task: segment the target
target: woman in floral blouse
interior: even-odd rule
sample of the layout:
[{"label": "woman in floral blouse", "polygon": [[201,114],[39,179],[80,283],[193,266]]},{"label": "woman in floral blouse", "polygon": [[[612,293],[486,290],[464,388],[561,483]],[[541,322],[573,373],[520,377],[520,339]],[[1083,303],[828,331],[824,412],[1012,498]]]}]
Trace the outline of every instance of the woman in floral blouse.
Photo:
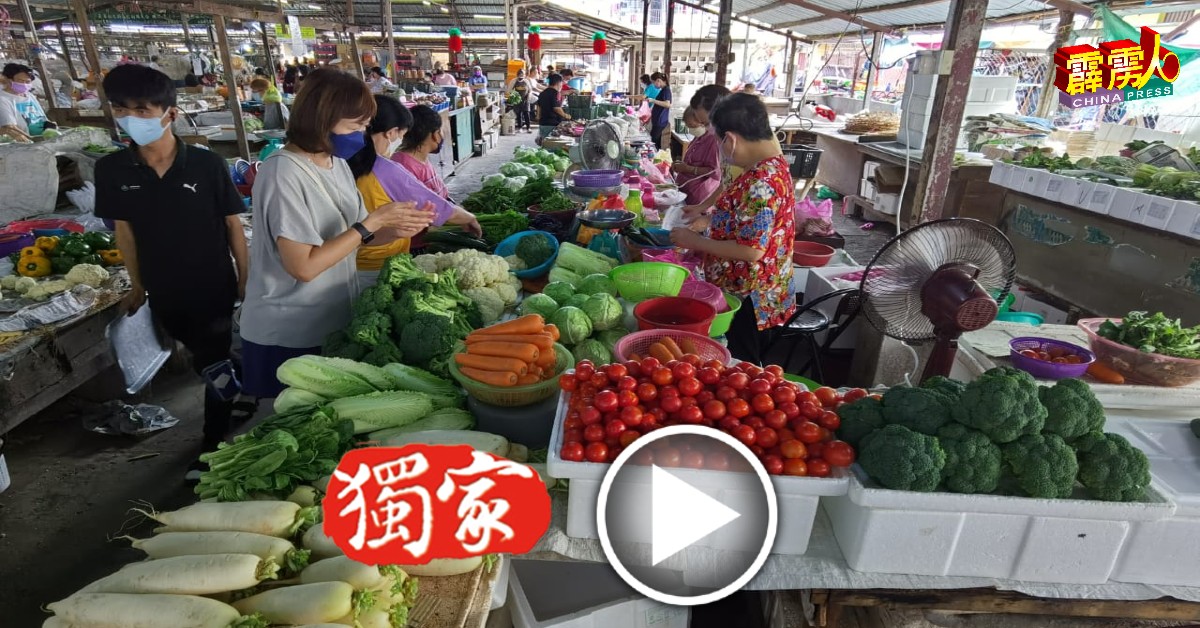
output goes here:
[{"label": "woman in floral blouse", "polygon": [[675,246],[703,253],[705,280],[745,299],[729,331],[729,349],[736,358],[760,362],[759,332],[783,325],[796,309],[795,297],[790,290],[794,233],[794,186],[787,163],[770,127],[766,108],[758,97],[746,94],[734,94],[718,101],[709,114],[710,123],[718,141],[722,160],[744,170],[717,200],[706,236],[685,228],[675,228],[670,236]]}]

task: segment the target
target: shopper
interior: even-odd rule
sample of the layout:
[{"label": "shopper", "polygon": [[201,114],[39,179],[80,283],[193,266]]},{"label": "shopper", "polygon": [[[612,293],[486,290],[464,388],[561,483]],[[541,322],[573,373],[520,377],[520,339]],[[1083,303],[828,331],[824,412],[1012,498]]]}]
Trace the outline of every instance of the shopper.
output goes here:
[{"label": "shopper", "polygon": [[[395,201],[413,202],[419,205],[429,204],[434,210],[433,225],[457,224],[473,235],[481,236],[481,229],[474,215],[437,194],[415,177],[408,169],[391,159],[397,152],[406,134],[413,125],[413,117],[407,108],[393,98],[377,95],[375,99],[376,111],[367,128],[368,144],[348,161],[368,213]],[[410,252],[411,238],[398,238],[391,243],[361,247],[356,255],[361,289],[373,284],[384,261],[393,255]]]},{"label": "shopper", "polygon": [[452,75],[444,70],[441,66],[437,66],[434,70],[432,79],[434,84],[440,86],[458,87],[458,80]]},{"label": "shopper", "polygon": [[449,199],[449,193],[438,171],[430,160],[432,154],[441,152],[444,140],[443,121],[440,114],[426,105],[418,105],[411,109],[412,126],[403,136],[399,151],[391,158],[409,171],[426,187],[443,199]]},{"label": "shopper", "polygon": [[368,72],[366,81],[370,88],[372,94],[381,94],[395,89],[395,85],[386,77],[382,68],[378,66],[371,68]]},{"label": "shopper", "polygon": [[794,214],[794,185],[785,159],[771,129],[766,108],[757,95],[735,94],[717,101],[709,116],[722,159],[745,170],[718,199],[706,237],[686,228],[672,229],[671,239],[676,246],[703,254],[705,280],[745,299],[728,333],[730,351],[736,358],[761,363],[761,332],[783,325],[796,309],[795,298],[790,289],[792,274],[792,246],[795,233]]},{"label": "shopper", "polygon": [[521,69],[507,88],[508,95],[508,102],[512,111],[516,113],[516,129],[524,128],[527,132],[531,131],[530,101],[533,91],[532,83],[526,76],[524,69]]},{"label": "shopper", "polygon": [[660,89],[652,82],[650,74],[644,74],[640,77],[640,81],[643,87],[643,98],[652,99],[656,97]]},{"label": "shopper", "polygon": [[672,93],[665,75],[660,72],[656,72],[651,77],[653,84],[659,91],[655,96],[646,100],[652,105],[651,114],[651,137],[658,149],[663,150],[669,149],[670,144],[667,134],[670,130],[670,110],[672,103]]},{"label": "shopper", "polygon": [[[194,371],[206,378],[202,451],[212,451],[230,433],[235,390],[216,385],[222,376],[229,377],[235,372],[231,361],[232,319],[235,304],[245,293],[249,256],[239,215],[245,208],[223,159],[216,153],[182,143],[170,128],[178,115],[174,82],[163,73],[146,66],[130,64],[111,69],[102,84],[118,126],[132,138],[133,147],[102,158],[95,164],[95,216],[115,222],[116,237],[132,285],[121,306],[131,316],[149,300],[156,321],[191,352]],[[188,470],[188,479],[199,480],[199,462]]]},{"label": "shopper", "polygon": [[290,95],[296,93],[296,88],[299,81],[299,69],[297,65],[289,65],[284,72],[282,84],[284,93]]},{"label": "shopper", "polygon": [[27,142],[32,141],[31,137],[41,135],[48,120],[42,106],[31,91],[35,75],[33,70],[27,66],[15,63],[8,63],[3,67],[2,74],[8,84],[0,91],[0,132],[18,141]]},{"label": "shopper", "polygon": [[539,141],[549,136],[563,120],[571,120],[571,116],[564,111],[560,103],[559,92],[563,84],[563,77],[558,74],[552,74],[547,78],[548,86],[540,94],[537,101],[539,112]]},{"label": "shopper", "polygon": [[319,352],[326,335],[345,327],[351,319],[351,303],[359,292],[354,253],[364,244],[384,244],[398,237],[410,237],[433,222],[432,207],[417,208],[414,203],[389,203],[367,213],[346,160],[366,144],[363,133],[375,111],[375,101],[364,81],[352,75],[328,68],[310,72],[293,105],[287,131],[288,143],[262,163],[254,184],[253,260],[240,320],[240,333],[243,340],[244,390],[258,397],[275,397],[283,388],[275,377],[278,366],[291,357]]},{"label": "shopper", "polygon": [[271,82],[267,79],[262,77],[256,77],[250,81],[249,85],[250,91],[250,102],[262,103],[264,95],[272,86]]},{"label": "shopper", "polygon": [[708,133],[708,129],[694,108],[690,106],[684,111],[683,118],[693,138],[681,160],[673,163],[671,168],[679,189],[687,194],[687,204],[694,205],[701,203],[707,199],[716,191],[721,181],[720,158],[718,144],[714,134]]},{"label": "shopper", "polygon": [[488,94],[488,80],[480,66],[474,66],[471,77],[469,78],[468,83],[473,92],[478,95],[484,95]]},{"label": "shopper", "polygon": [[570,83],[574,78],[573,70],[569,68],[566,68],[561,71],[562,83],[558,97],[558,101],[560,106],[567,103],[567,98],[575,91]]}]

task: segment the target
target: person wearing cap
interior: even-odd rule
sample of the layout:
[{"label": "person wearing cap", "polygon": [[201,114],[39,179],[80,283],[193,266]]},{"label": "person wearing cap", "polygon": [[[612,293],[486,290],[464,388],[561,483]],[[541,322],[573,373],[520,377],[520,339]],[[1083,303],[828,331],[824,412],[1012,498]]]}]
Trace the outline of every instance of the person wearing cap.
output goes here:
[{"label": "person wearing cap", "polygon": [[471,77],[469,78],[468,83],[473,92],[480,95],[486,95],[488,92],[488,80],[480,66],[474,66]]},{"label": "person wearing cap", "polygon": [[41,135],[46,126],[48,120],[43,108],[31,91],[35,75],[33,70],[27,66],[15,63],[9,63],[4,66],[2,73],[7,82],[6,86],[0,90],[0,133],[7,135],[16,141],[25,142],[32,141],[31,136]]}]

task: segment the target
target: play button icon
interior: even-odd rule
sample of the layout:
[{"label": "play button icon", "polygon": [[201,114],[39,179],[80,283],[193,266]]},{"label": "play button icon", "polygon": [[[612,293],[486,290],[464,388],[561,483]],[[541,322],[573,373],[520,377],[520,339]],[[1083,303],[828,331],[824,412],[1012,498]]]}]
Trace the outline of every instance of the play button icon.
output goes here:
[{"label": "play button icon", "polygon": [[648,597],[673,605],[707,604],[725,597],[744,586],[760,569],[774,541],[777,521],[777,506],[771,480],[755,455],[739,441],[722,432],[701,426],[679,425],[656,430],[635,440],[614,462],[602,481],[597,504],[597,527],[606,558],[626,583]]}]

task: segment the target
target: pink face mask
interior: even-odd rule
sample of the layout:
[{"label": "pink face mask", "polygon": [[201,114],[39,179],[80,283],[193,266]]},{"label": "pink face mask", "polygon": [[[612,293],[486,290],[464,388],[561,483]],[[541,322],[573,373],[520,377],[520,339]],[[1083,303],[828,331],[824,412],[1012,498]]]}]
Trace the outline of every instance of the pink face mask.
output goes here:
[{"label": "pink face mask", "polygon": [[14,93],[21,94],[27,93],[30,88],[30,84],[13,81],[10,85],[11,89]]}]

